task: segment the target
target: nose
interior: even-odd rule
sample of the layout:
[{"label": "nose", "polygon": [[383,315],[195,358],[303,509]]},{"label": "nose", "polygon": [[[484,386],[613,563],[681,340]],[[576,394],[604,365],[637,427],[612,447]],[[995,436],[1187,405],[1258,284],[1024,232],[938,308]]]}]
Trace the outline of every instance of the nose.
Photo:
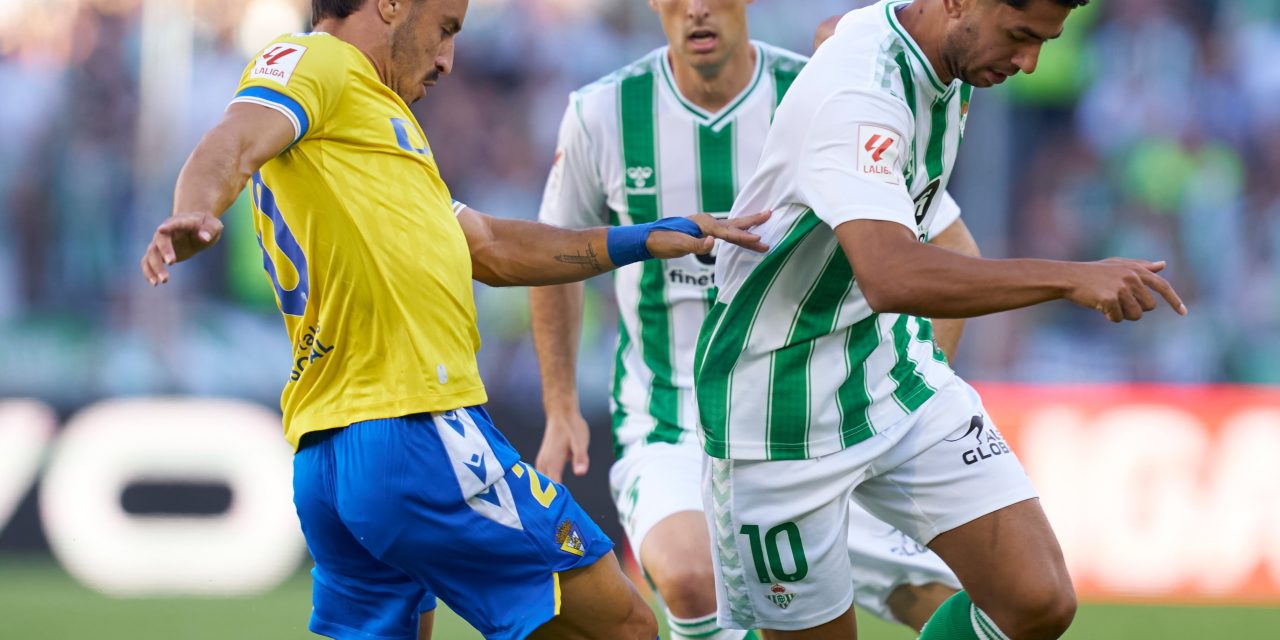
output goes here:
[{"label": "nose", "polygon": [[1035,43],[1019,50],[1015,56],[1013,62],[1023,74],[1029,75],[1034,73],[1038,65],[1038,59],[1042,49],[1042,43]]},{"label": "nose", "polygon": [[454,64],[454,57],[455,49],[453,40],[449,39],[442,47],[440,52],[435,61],[435,67],[442,75],[449,75]]},{"label": "nose", "polygon": [[688,0],[687,11],[689,18],[708,18],[710,13],[708,0]]}]

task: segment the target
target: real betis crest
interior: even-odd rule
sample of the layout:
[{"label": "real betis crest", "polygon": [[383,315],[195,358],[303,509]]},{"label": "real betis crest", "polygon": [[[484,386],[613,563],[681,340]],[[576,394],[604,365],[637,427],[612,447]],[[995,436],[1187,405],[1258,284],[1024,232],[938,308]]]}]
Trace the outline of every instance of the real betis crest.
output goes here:
[{"label": "real betis crest", "polygon": [[780,608],[786,610],[796,595],[788,592],[781,584],[774,583],[771,588],[770,593],[767,597],[772,602]]},{"label": "real betis crest", "polygon": [[969,113],[970,105],[970,101],[966,100],[962,100],[960,108],[960,112],[959,127],[961,136],[963,136],[967,122],[967,117]]}]

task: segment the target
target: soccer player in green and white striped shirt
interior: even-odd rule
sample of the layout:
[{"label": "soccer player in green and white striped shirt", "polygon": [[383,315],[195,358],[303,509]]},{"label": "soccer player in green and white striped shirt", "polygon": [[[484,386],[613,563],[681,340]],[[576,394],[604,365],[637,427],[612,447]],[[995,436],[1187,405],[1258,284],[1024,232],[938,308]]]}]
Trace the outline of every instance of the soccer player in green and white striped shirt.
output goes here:
[{"label": "soccer player in green and white striped shirt", "polygon": [[694,376],[706,452],[711,455],[705,487],[713,528],[721,626],[791,631],[789,638],[846,638],[854,635],[850,560],[835,532],[845,528],[850,497],[944,558],[966,588],[938,608],[921,638],[1057,638],[1074,615],[1074,595],[1060,550],[1030,482],[971,388],[955,375],[937,349],[931,318],[967,318],[1062,298],[1100,311],[1113,321],[1136,320],[1155,307],[1158,292],[1181,314],[1186,310],[1169,284],[1155,274],[1165,265],[1128,259],[1081,264],[1031,260],[982,260],[924,244],[940,217],[955,214],[946,192],[975,87],[995,85],[1016,72],[1033,72],[1042,44],[1060,33],[1070,10],[1088,0],[888,0],[848,14],[794,83],[776,113],[758,169],[735,201],[734,213],[772,209],[773,217],[755,230],[772,249],[755,255],[723,246],[716,264],[718,297],[701,331]]},{"label": "soccer player in green and white striped shirt", "polygon": [[[563,121],[556,164],[548,183],[540,218],[545,222],[571,227],[636,224],[685,211],[728,212],[740,188],[755,171],[776,107],[807,60],[802,56],[747,39],[746,0],[655,0],[651,3],[661,18],[670,44],[575,94]],[[714,615],[716,600],[708,532],[700,491],[704,454],[699,446],[693,388],[693,361],[698,331],[713,301],[713,260],[692,258],[621,270],[615,280],[621,318],[612,400],[614,437],[619,457],[610,474],[613,493],[634,552],[667,606],[672,638],[741,639],[746,632],[719,628]],[[858,603],[877,614],[919,628],[937,606],[959,588],[956,579],[936,555],[857,508],[847,535],[849,552],[858,568]],[[537,468],[556,481],[570,457],[578,475],[585,473],[588,432],[576,399],[574,357],[582,311],[581,285],[532,290],[534,335],[541,364],[548,425]],[[955,221],[959,213],[955,205],[940,229]]]}]

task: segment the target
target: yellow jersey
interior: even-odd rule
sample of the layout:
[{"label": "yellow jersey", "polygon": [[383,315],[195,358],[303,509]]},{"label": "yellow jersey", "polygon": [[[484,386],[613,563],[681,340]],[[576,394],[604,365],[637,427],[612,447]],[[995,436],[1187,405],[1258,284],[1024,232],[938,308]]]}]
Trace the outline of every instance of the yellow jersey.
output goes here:
[{"label": "yellow jersey", "polygon": [[264,166],[251,181],[255,224],[270,280],[293,347],[289,376],[281,397],[286,439],[296,447],[304,434],[363,421],[482,404],[487,400],[474,356],[479,348],[469,248],[426,138],[404,101],[380,81],[371,63],[359,49],[327,33],[282,36],[263,50],[246,68],[233,103],[251,103],[274,109],[290,120],[297,134],[291,146]]}]

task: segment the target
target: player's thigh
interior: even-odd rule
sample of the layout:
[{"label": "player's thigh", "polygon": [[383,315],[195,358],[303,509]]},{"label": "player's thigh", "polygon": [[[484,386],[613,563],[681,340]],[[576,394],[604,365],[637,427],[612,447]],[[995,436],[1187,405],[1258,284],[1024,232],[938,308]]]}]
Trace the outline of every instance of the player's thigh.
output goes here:
[{"label": "player's thigh", "polygon": [[559,583],[562,604],[556,617],[545,623],[528,637],[533,640],[593,640],[601,638],[615,638],[619,640],[650,640],[657,634],[657,623],[650,608],[623,573],[613,554],[607,554],[591,565],[560,574]]},{"label": "player's thigh", "polygon": [[939,556],[927,547],[891,525],[879,520],[854,500],[850,507],[848,535],[848,547],[854,576],[855,602],[864,609],[882,619],[919,628],[940,602],[960,588],[959,581]]},{"label": "player's thigh", "polygon": [[889,440],[879,435],[855,447],[820,459],[776,461],[708,460],[704,489],[708,523],[713,538],[712,552],[716,575],[719,623],[723,627],[795,631],[819,627],[842,616],[853,603],[852,571],[847,550],[847,518],[850,493],[867,468],[867,463]]},{"label": "player's thigh", "polygon": [[313,570],[313,607],[309,628],[319,634],[337,637],[352,630],[371,636],[409,639],[418,636],[420,612],[434,608],[435,598],[425,586],[404,572],[374,557],[350,531],[340,517],[331,487],[335,485],[337,468],[333,463],[333,432],[308,437],[294,459],[294,499],[302,529],[315,564]]},{"label": "player's thigh", "polygon": [[958,380],[921,407],[909,436],[875,464],[874,475],[856,489],[857,499],[872,513],[938,553],[981,608],[1012,605],[1071,588],[1060,547],[1039,505],[1036,492],[1017,458],[983,408],[975,390]]}]

